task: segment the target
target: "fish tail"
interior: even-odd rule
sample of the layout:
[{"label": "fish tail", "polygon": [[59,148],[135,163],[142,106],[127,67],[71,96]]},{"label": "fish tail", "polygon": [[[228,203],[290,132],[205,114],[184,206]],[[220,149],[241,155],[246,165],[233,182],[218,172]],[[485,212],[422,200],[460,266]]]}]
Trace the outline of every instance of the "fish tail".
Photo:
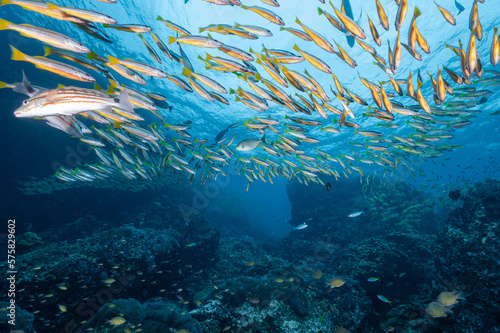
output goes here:
[{"label": "fish tail", "polygon": [[163,21],[163,18],[159,15],[156,20]]},{"label": "fish tail", "polygon": [[302,25],[299,19],[298,18],[297,16],[295,22],[300,25]]},{"label": "fish tail", "polygon": [[25,61],[26,59],[26,55],[17,49],[10,45],[11,51],[12,49],[12,54],[11,59],[14,60],[21,61]]},{"label": "fish tail", "polygon": [[113,80],[109,80],[110,86],[113,88],[117,88],[118,86],[118,84]]},{"label": "fish tail", "polygon": [[115,89],[111,86],[109,86],[106,92],[108,95],[111,95],[115,93]]},{"label": "fish tail", "polygon": [[319,7],[318,8],[318,14],[321,15],[323,14],[323,10]]},{"label": "fish tail", "polygon": [[415,19],[421,15],[421,12],[418,7],[415,7],[414,13],[414,17]]},{"label": "fish tail", "polygon": [[192,74],[191,70],[189,70],[189,69],[185,67],[182,71],[182,74],[186,76],[188,76]]},{"label": "fish tail", "polygon": [[199,28],[199,33],[201,33],[206,30],[203,28]]},{"label": "fish tail", "polygon": [[98,55],[94,52],[92,50],[87,56],[86,58],[89,59],[96,59]]},{"label": "fish tail", "polygon": [[47,55],[53,54],[53,49],[47,46],[44,46],[44,57],[49,56]]},{"label": "fish tail", "polygon": [[1,0],[0,2],[0,6],[11,4],[12,4],[12,0]]},{"label": "fish tail", "polygon": [[235,22],[234,27],[237,28],[241,26],[241,25]]},{"label": "fish tail", "polygon": [[109,63],[109,65],[114,65],[119,64],[119,59],[110,55],[108,55]]},{"label": "fish tail", "polygon": [[169,42],[167,43],[171,44],[175,42],[175,37],[171,36],[169,38]]},{"label": "fish tail", "polygon": [[[3,30],[10,29],[9,26],[10,25],[12,25],[12,23],[6,20],[0,18],[0,30]],[[2,4],[3,6],[3,1]]]},{"label": "fish tail", "polygon": [[239,6],[243,9],[248,9],[248,6],[243,5]]}]

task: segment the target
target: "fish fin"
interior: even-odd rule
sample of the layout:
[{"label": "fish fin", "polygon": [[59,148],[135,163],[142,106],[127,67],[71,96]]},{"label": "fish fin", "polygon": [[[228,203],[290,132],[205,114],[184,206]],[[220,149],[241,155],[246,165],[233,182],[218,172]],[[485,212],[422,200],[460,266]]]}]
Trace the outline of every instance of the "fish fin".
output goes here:
[{"label": "fish fin", "polygon": [[11,4],[13,3],[12,0],[1,0],[0,2],[0,6]]},{"label": "fish fin", "polygon": [[26,55],[11,45],[10,46],[12,52],[11,59],[14,60],[22,61],[26,60]]},{"label": "fish fin", "polygon": [[113,99],[119,104],[118,107],[122,109],[130,112],[134,112],[133,106],[132,105],[129,100],[129,95],[126,88],[124,88],[117,98]]},{"label": "fish fin", "polygon": [[59,8],[58,6],[52,3],[47,3],[48,7],[46,8],[54,10],[58,10]]},{"label": "fish fin", "polygon": [[13,91],[17,93],[28,95],[30,97],[34,96],[35,95],[35,91],[32,87],[23,70],[22,73],[23,73],[23,77],[22,82],[14,86]]}]

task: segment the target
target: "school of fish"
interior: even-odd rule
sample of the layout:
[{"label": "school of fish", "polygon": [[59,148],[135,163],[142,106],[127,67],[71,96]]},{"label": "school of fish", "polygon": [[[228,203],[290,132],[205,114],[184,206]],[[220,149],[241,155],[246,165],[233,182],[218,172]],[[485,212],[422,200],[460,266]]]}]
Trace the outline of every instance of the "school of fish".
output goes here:
[{"label": "school of fish", "polygon": [[[406,175],[417,172],[416,164],[464,147],[443,142],[453,137],[456,129],[469,125],[480,110],[475,108],[486,102],[500,84],[500,72],[493,70],[500,58],[500,46],[496,27],[482,27],[480,19],[481,0],[470,1],[469,37],[464,46],[461,40],[442,42],[453,56],[460,60],[460,68],[449,68],[444,64],[424,78],[418,67],[406,73],[398,72],[403,52],[408,52],[417,62],[426,56],[432,56],[429,44],[418,28],[421,11],[415,6],[412,17],[406,0],[396,0],[398,12],[387,14],[379,0],[375,0],[378,19],[366,15],[355,22],[349,0],[337,5],[320,0],[316,9],[311,0],[304,10],[317,10],[320,19],[331,22],[332,30],[317,32],[298,18],[287,27],[279,14],[280,5],[277,0],[261,0],[264,7],[243,5],[240,0],[203,0],[214,5],[239,6],[241,10],[250,11],[280,27],[272,31],[257,25],[237,24],[214,24],[200,28],[197,36],[175,22],[176,17],[155,17],[166,26],[156,30],[141,24],[121,24],[106,14],[80,8],[66,7],[36,0],[2,0],[0,6],[20,6],[23,10],[36,12],[57,20],[69,21],[88,34],[110,45],[114,41],[104,32],[109,29],[135,34],[142,40],[150,55],[147,63],[128,58],[96,53],[86,46],[62,33],[29,24],[15,24],[0,18],[0,30],[10,30],[43,43],[46,52],[43,56],[24,53],[11,45],[12,60],[28,62],[43,70],[77,81],[96,82],[95,75],[104,75],[110,83],[106,89],[97,85],[92,89],[75,86],[42,87],[32,85],[24,74],[21,83],[0,83],[1,87],[29,96],[13,114],[19,118],[36,118],[90,145],[99,162],[72,169],[62,166],[54,176],[22,182],[21,188],[26,193],[31,194],[78,186],[114,187],[131,190],[165,186],[175,179],[205,184],[227,174],[232,167],[248,180],[247,192],[251,183],[259,181],[272,183],[277,176],[307,184],[316,183],[324,185],[322,177],[365,176],[367,169],[392,174],[398,167]],[[255,117],[231,124],[214,138],[196,137],[189,132],[196,123],[190,120],[176,123],[166,93],[149,86],[144,77],[172,80],[184,94],[194,93],[207,101],[256,110]],[[245,50],[218,41],[213,35],[220,34],[251,40],[263,39],[278,34],[292,34],[299,40],[312,42],[307,49],[294,45],[292,51],[263,47],[259,53],[255,47]],[[337,153],[318,149],[320,142],[311,132],[325,132],[333,137],[342,131],[350,133],[353,141],[345,143],[352,153]],[[350,53],[374,58],[373,66],[380,67],[380,79],[376,82],[368,81],[352,56],[334,40],[346,37],[350,47],[359,46]],[[371,94],[371,101],[359,96],[366,92],[352,91],[333,71],[342,61],[358,72],[359,79]],[[227,87],[209,76],[214,71],[241,79],[241,86]],[[397,29],[397,40],[388,41],[388,53],[383,51],[379,33],[380,29]],[[443,3],[425,9],[440,11],[444,24],[456,25],[455,18]],[[160,67],[163,61],[177,61],[181,69],[176,73],[168,73]],[[477,53],[477,45],[491,39],[489,59]],[[376,130],[359,126],[357,119],[369,117],[377,121]],[[409,136],[390,135],[390,131],[403,126],[413,130]],[[182,47],[200,49],[198,59],[189,59]],[[249,134],[237,138],[229,132],[242,124]],[[320,84],[319,76],[332,76],[329,90]],[[147,125],[142,110],[150,111],[157,121]],[[203,73],[194,71],[192,61],[198,61],[207,69]],[[433,86],[433,98],[426,97],[422,91],[424,85]],[[292,69],[296,63],[308,64],[303,73]],[[285,116],[270,111],[278,108],[287,112]],[[114,0],[98,0],[104,2],[120,4]],[[411,24],[403,30],[405,20]],[[176,43],[179,53],[171,48]]]}]

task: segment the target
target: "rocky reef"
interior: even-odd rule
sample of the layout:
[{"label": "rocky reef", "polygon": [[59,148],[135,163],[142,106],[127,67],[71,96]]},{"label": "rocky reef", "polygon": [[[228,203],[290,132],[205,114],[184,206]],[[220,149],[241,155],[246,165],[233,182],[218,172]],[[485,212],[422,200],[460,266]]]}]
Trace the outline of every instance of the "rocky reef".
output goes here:
[{"label": "rocky reef", "polygon": [[[489,180],[462,188],[460,200],[452,203],[445,193],[430,195],[403,183],[389,183],[371,177],[363,183],[347,180],[336,182],[329,193],[323,186],[311,185],[305,197],[302,184],[289,183],[288,194],[293,207],[291,223],[296,226],[307,220],[308,228],[293,231],[281,241],[260,243],[250,236],[227,232],[222,238],[216,228],[195,213],[186,221],[179,208],[166,197],[159,197],[145,206],[120,213],[115,219],[105,221],[89,215],[37,234],[30,232],[20,236],[23,246],[17,262],[19,274],[17,302],[17,328],[29,332],[160,332],[271,332],[275,333],[330,332],[369,332],[386,331],[419,332],[494,332],[500,326],[499,263],[500,181]],[[436,202],[452,207],[445,224],[434,215]],[[397,194],[387,196],[389,189],[395,189]],[[0,290],[5,296],[6,286],[1,285]],[[350,217],[355,211],[364,213]]]},{"label": "rocky reef", "polygon": [[[336,193],[327,192],[324,186],[312,185],[306,198],[301,191],[301,183],[288,183],[288,193],[295,213],[293,223],[297,225],[309,219],[307,228],[293,233],[282,242],[284,246],[277,251],[293,263],[320,269],[351,278],[359,284],[362,291],[372,302],[372,311],[367,312],[363,321],[356,325],[352,323],[345,327],[352,331],[369,331],[377,329],[414,332],[494,332],[500,328],[499,280],[500,276],[499,242],[498,238],[500,217],[500,182],[492,179],[462,187],[459,201],[453,204],[446,193],[425,193],[405,183],[393,183],[373,178],[363,185],[349,180],[343,180],[336,184]],[[453,291],[465,297],[454,304],[444,308],[442,314],[432,316],[425,310],[441,293]],[[446,221],[436,212],[442,212],[444,205],[451,207]],[[355,218],[348,218],[349,214],[358,211],[365,212]]]}]

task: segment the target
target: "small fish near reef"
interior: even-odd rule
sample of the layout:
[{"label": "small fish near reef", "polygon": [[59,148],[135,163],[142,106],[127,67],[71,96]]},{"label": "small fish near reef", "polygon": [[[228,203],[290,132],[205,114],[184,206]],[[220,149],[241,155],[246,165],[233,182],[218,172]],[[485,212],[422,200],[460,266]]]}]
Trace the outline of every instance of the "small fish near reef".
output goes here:
[{"label": "small fish near reef", "polygon": [[363,215],[363,211],[359,211],[361,212],[355,212],[348,215],[348,217],[352,218],[360,216],[362,213]]}]

